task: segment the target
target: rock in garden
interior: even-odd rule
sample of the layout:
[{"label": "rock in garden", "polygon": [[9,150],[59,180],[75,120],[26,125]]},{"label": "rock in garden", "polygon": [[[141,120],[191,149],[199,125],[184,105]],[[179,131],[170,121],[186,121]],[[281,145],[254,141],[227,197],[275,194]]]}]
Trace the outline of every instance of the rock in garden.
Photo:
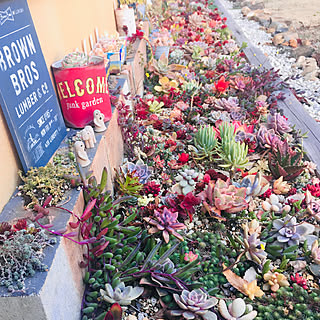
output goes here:
[{"label": "rock in garden", "polygon": [[248,7],[246,6],[241,9],[241,13],[245,16],[249,15],[247,14],[252,10]]},{"label": "rock in garden", "polygon": [[291,57],[295,58],[296,59],[301,56],[310,57],[311,57],[315,50],[313,47],[309,46],[300,46],[291,52]]},{"label": "rock in garden", "polygon": [[273,37],[272,41],[274,45],[278,45],[282,44],[285,40],[284,39],[283,34],[279,33],[281,34],[277,34]]},{"label": "rock in garden", "polygon": [[272,20],[272,21],[270,25],[270,28],[275,28],[275,32],[280,33],[287,32],[289,29],[288,25],[285,23],[284,22],[273,19]]},{"label": "rock in garden", "polygon": [[295,39],[290,39],[289,41],[289,45],[294,48],[297,48],[298,44],[297,40]]}]

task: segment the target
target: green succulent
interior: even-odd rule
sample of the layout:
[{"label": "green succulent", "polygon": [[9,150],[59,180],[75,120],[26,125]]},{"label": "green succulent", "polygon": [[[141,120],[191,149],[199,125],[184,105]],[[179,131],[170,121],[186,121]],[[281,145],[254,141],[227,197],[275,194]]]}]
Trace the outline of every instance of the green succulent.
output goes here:
[{"label": "green succulent", "polygon": [[219,126],[221,139],[220,150],[221,151],[219,154],[221,159],[224,163],[219,165],[224,168],[229,168],[232,170],[239,168],[244,169],[248,163],[247,152],[248,154],[248,147],[246,144],[239,141],[237,143],[235,140],[235,128],[233,124],[229,124],[225,122]]},{"label": "green succulent", "polygon": [[139,182],[139,177],[135,176],[133,171],[133,173],[129,172],[125,173],[124,173],[120,167],[120,170],[116,172],[116,177],[115,177],[118,187],[119,191],[123,194],[126,195],[139,197],[140,196],[140,192],[143,188],[143,184]]},{"label": "green succulent", "polygon": [[208,126],[201,126],[200,128],[195,135],[194,140],[194,142],[195,148],[193,148],[194,152],[199,156],[196,159],[200,160],[205,158],[209,158],[211,160],[213,155],[216,153],[216,149],[218,144],[218,142],[216,138],[216,133],[210,125]]},{"label": "green succulent", "polygon": [[149,108],[149,112],[154,113],[161,113],[162,109],[162,108],[164,105],[165,104],[161,101],[160,103],[156,100],[152,101],[149,101],[148,104]]}]

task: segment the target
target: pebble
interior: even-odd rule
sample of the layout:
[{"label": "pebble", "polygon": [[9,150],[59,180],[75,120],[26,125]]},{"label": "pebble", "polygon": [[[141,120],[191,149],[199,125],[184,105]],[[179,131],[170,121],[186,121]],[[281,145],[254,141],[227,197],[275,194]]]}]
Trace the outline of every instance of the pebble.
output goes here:
[{"label": "pebble", "polygon": [[[302,77],[302,70],[293,67],[293,65],[296,61],[296,59],[290,57],[290,52],[282,48],[271,46],[269,45],[272,41],[272,35],[260,29],[260,24],[251,20],[250,21],[243,17],[240,9],[233,9],[233,3],[227,0],[221,0],[222,3],[231,15],[248,39],[250,39],[252,44],[257,47],[267,56],[270,63],[276,70],[279,69],[279,74],[283,80],[289,78],[287,82],[291,88],[295,89],[299,94],[305,98],[307,103],[302,104],[306,111],[314,118],[320,122],[320,78],[313,78],[316,80],[307,80]],[[304,47],[299,47],[291,51],[298,50]]]}]

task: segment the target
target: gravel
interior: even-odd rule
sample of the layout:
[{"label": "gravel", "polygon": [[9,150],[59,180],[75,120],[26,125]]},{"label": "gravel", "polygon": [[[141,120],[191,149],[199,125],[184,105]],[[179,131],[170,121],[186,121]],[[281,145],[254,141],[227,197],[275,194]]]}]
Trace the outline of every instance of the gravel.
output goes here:
[{"label": "gravel", "polygon": [[306,80],[301,76],[302,70],[292,67],[296,60],[290,57],[288,52],[282,47],[276,47],[270,44],[272,41],[272,36],[261,29],[260,23],[248,20],[242,16],[240,9],[234,9],[232,1],[220,0],[231,15],[248,39],[250,39],[251,43],[262,51],[266,56],[266,60],[269,60],[270,64],[277,70],[279,70],[279,74],[283,80],[290,78],[286,81],[291,88],[295,89],[298,95],[304,97],[307,103],[302,103],[307,112],[320,123],[320,79],[314,81]]}]

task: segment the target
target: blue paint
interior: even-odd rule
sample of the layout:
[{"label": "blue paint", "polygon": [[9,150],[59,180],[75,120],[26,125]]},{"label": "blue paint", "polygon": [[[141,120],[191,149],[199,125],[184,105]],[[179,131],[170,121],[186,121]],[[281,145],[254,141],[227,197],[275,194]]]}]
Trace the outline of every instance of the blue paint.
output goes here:
[{"label": "blue paint", "polygon": [[31,167],[37,167],[46,165],[66,135],[66,129],[57,98],[55,94],[32,19],[26,0],[11,0],[7,1],[0,1],[0,103],[25,172]]}]

